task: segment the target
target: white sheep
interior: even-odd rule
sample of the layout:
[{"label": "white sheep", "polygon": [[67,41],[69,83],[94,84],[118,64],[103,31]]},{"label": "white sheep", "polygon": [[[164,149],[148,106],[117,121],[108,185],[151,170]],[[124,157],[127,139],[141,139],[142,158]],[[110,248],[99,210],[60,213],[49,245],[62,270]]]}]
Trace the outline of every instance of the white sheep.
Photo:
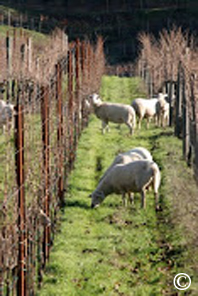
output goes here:
[{"label": "white sheep", "polygon": [[[142,147],[136,147],[126,152],[118,154],[115,158],[111,165],[109,167],[105,172],[99,181],[99,183],[102,179],[106,178],[105,177],[115,165],[120,164],[125,164],[134,161],[138,160],[145,159],[152,161],[153,159],[151,154],[146,148]],[[133,201],[133,194],[129,193],[128,192],[128,197],[130,202],[132,203]],[[127,206],[127,200],[125,199],[125,195],[122,196],[123,200],[123,205]]]},{"label": "white sheep", "polygon": [[[106,175],[110,173],[113,167],[117,165],[118,164],[125,164],[129,163],[133,161],[140,160],[142,159],[140,155],[139,154],[134,152],[135,153],[127,154],[121,154],[117,155],[117,156],[114,160],[114,161],[110,166],[105,172],[104,174],[99,181],[100,183],[106,176]],[[134,202],[134,197],[133,193],[129,192],[128,193],[128,199],[131,204]],[[123,205],[126,206],[127,206],[127,200],[125,196],[125,193],[123,193],[122,196]]]},{"label": "white sheep", "polygon": [[135,112],[133,108],[129,105],[114,103],[102,102],[98,94],[94,94],[90,96],[91,103],[93,106],[94,112],[97,117],[102,120],[102,132],[104,133],[106,127],[108,130],[108,123],[111,122],[120,124],[124,123],[128,126],[130,130],[130,134],[132,134],[135,127],[136,120],[135,117]]},{"label": "white sheep", "polygon": [[0,100],[0,111],[7,105],[5,101],[4,100]]},{"label": "white sheep", "polygon": [[38,216],[40,219],[42,225],[46,227],[49,227],[51,224],[51,220],[41,208],[39,210]]},{"label": "white sheep", "polygon": [[109,195],[113,193],[118,194],[122,194],[133,192],[140,192],[142,200],[142,207],[145,208],[146,206],[146,202],[145,197],[148,186],[152,185],[154,190],[154,194],[156,206],[156,210],[158,207],[158,191],[160,184],[161,177],[160,175],[160,171],[156,163],[148,160],[139,160],[124,164],[118,164],[114,166],[111,170],[99,184],[95,190],[91,195],[92,200],[91,205],[92,208],[99,206],[102,201]]},{"label": "white sheep", "polygon": [[104,174],[100,180],[102,180],[106,175],[111,168],[117,164],[122,164],[127,163],[131,161],[142,159],[146,159],[152,161],[153,159],[151,154],[146,148],[142,147],[136,147],[128,151],[121,153],[120,153],[116,156],[114,160],[107,170],[106,170]]},{"label": "white sheep", "polygon": [[8,104],[1,100],[0,101],[0,128],[4,128],[3,129],[4,132],[7,125],[8,129],[12,128],[13,126],[13,121],[14,109],[14,105],[9,103]]},{"label": "white sheep", "polygon": [[141,123],[143,118],[146,118],[147,120],[147,129],[149,126],[149,122],[151,118],[153,118],[155,119],[157,115],[157,112],[156,105],[158,101],[158,98],[146,99],[141,98],[137,98],[132,102],[132,106],[136,112],[136,116],[138,117],[138,126],[139,130],[141,127]]},{"label": "white sheep", "polygon": [[159,126],[166,127],[169,123],[169,115],[170,105],[167,101],[167,94],[159,93],[158,97],[158,101],[156,106],[157,110],[158,127]]}]

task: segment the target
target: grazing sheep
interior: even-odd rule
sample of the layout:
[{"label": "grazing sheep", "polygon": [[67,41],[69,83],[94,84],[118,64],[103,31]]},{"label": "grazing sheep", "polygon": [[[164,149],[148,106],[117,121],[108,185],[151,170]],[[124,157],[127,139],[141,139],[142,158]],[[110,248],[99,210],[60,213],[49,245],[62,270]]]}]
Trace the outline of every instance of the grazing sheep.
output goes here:
[{"label": "grazing sheep", "polygon": [[142,207],[145,208],[146,206],[145,194],[148,186],[152,185],[154,190],[154,194],[156,205],[156,210],[158,206],[158,191],[160,184],[161,177],[160,176],[160,172],[157,164],[151,161],[147,160],[138,160],[125,164],[118,164],[114,166],[111,170],[99,184],[95,190],[91,195],[92,200],[91,207],[94,208],[98,206],[108,195],[113,193],[118,194],[122,194],[133,192],[140,192],[142,200]]},{"label": "grazing sheep", "polygon": [[91,102],[93,106],[94,112],[97,117],[102,120],[102,133],[104,133],[106,127],[108,130],[108,123],[111,122],[120,124],[124,123],[128,126],[130,130],[130,134],[132,134],[135,127],[135,121],[136,123],[135,116],[135,112],[133,108],[129,105],[114,103],[103,102],[97,94],[94,94],[90,96]]},{"label": "grazing sheep", "polygon": [[14,105],[13,105],[9,103],[7,105],[4,101],[0,100],[0,127],[1,129],[2,127],[4,132],[7,124],[8,128],[9,129],[13,127],[13,119],[14,109]]},{"label": "grazing sheep", "polygon": [[141,123],[143,118],[146,118],[147,120],[147,129],[149,126],[149,122],[151,118],[156,118],[157,114],[156,103],[157,105],[158,99],[156,98],[149,99],[137,98],[132,102],[132,106],[136,112],[136,114],[138,118],[138,126],[139,130],[141,127]]},{"label": "grazing sheep", "polygon": [[151,154],[146,148],[142,147],[137,147],[133,148],[133,149],[126,152],[123,154],[128,154],[130,155],[132,153],[136,153],[140,155],[142,159],[146,159],[152,161],[153,159]]},{"label": "grazing sheep", "polygon": [[[100,182],[105,178],[107,174],[111,172],[112,168],[118,164],[125,164],[129,163],[133,161],[140,160],[142,159],[140,155],[139,154],[134,152],[129,155],[125,154],[120,154],[115,158],[113,163],[111,165],[106,171],[102,177],[99,181]],[[129,192],[128,193],[128,199],[131,204],[134,202],[134,197],[133,193]],[[123,193],[122,197],[123,205],[126,206],[127,206],[127,199],[125,197],[125,193]]]},{"label": "grazing sheep", "polygon": [[111,168],[117,164],[122,164],[130,162],[135,160],[146,159],[151,161],[153,160],[152,156],[148,150],[146,148],[142,147],[136,147],[126,152],[120,153],[116,156],[114,160],[107,170],[106,170],[104,174],[100,180],[101,181],[111,169]]},{"label": "grazing sheep", "polygon": [[[120,164],[126,164],[133,161],[145,159],[152,161],[153,160],[152,156],[148,150],[146,148],[142,147],[137,147],[130,150],[126,152],[122,153],[121,153],[117,155],[112,163],[109,167],[105,172],[99,181],[100,183],[101,181],[101,180],[105,178],[105,177],[115,165]],[[133,201],[133,194],[129,193],[128,192],[128,197],[130,202],[132,203]],[[122,196],[123,200],[123,205],[126,206],[127,204],[127,200],[125,199],[125,195]]]}]

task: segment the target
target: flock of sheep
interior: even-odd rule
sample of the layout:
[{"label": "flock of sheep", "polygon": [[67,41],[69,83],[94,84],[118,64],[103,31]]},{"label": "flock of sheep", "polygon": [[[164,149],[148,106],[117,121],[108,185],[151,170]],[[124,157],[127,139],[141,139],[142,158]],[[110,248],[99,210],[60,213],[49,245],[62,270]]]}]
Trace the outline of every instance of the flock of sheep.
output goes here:
[{"label": "flock of sheep", "polygon": [[129,128],[131,134],[133,134],[134,130],[136,126],[136,117],[137,115],[138,126],[139,130],[141,127],[141,123],[143,118],[147,118],[147,127],[149,127],[149,123],[151,119],[154,119],[157,125],[165,127],[169,121],[169,111],[170,107],[168,102],[168,98],[167,94],[159,93],[157,98],[148,99],[138,98],[133,101],[131,107],[130,105],[114,103],[104,102],[101,99],[98,94],[94,94],[89,97],[89,101],[85,101],[88,108],[93,107],[94,112],[97,117],[102,120],[102,132],[104,133],[106,128],[108,131],[108,123],[111,122],[121,124],[126,124]]},{"label": "flock of sheep", "polygon": [[[113,193],[118,194],[122,194],[123,204],[126,205],[127,201],[125,195],[127,194],[131,203],[134,201],[133,195],[137,192],[141,193],[142,207],[146,208],[146,191],[152,186],[154,193],[155,202],[157,211],[159,209],[158,194],[161,178],[159,167],[153,160],[151,153],[143,147],[137,147],[122,154],[118,154],[110,166],[99,181],[98,185],[94,191],[90,196],[92,200],[91,207],[94,208],[100,205],[107,196]],[[106,128],[108,128],[108,123],[111,122],[121,124],[126,124],[129,128],[131,134],[133,134],[136,124],[136,117],[137,115],[138,127],[140,130],[142,119],[147,118],[147,127],[149,127],[149,123],[151,119],[154,119],[157,125],[165,127],[169,122],[169,105],[166,94],[159,93],[157,98],[148,99],[138,98],[133,101],[131,106],[129,105],[105,102],[103,102],[98,94],[92,94],[87,102],[87,106],[92,107],[95,114],[102,122],[102,132],[104,133]]]},{"label": "flock of sheep", "polygon": [[[91,195],[92,200],[91,207],[95,208],[110,194],[114,193],[118,194],[122,194],[123,204],[126,205],[127,203],[125,196],[127,194],[131,203],[133,202],[133,194],[137,192],[141,193],[142,203],[142,207],[146,206],[145,194],[151,185],[153,188],[156,205],[156,209],[158,209],[158,192],[160,184],[160,171],[158,165],[153,160],[152,156],[148,150],[142,147],[137,147],[133,149],[117,156],[101,178],[97,187]],[[136,116],[139,130],[141,126],[142,119],[147,118],[147,127],[149,127],[149,123],[151,119],[155,120],[156,124],[163,126],[168,125],[169,119],[169,104],[167,101],[167,95],[159,93],[158,98],[148,99],[138,98],[133,101],[131,105],[103,102],[97,94],[92,94],[86,102],[87,107],[92,108],[95,114],[102,122],[102,132],[104,133],[105,129],[109,129],[108,124],[110,122],[121,124],[126,124],[130,130],[130,134],[133,134],[136,126]],[[13,121],[14,105],[7,103],[3,100],[0,100],[0,126],[4,131],[7,126],[10,129],[12,127]]]}]

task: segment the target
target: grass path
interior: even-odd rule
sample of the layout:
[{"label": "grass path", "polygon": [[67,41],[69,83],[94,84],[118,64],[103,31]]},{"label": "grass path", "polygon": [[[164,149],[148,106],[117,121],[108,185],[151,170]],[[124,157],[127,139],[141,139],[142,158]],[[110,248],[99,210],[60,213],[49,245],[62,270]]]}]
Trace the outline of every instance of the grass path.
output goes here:
[{"label": "grass path", "polygon": [[[172,151],[173,147],[177,148],[173,154],[172,158],[178,158],[177,154],[180,149],[180,142],[171,136],[172,130],[168,128],[165,132],[158,128],[152,127],[148,130],[143,129],[132,137],[128,137],[128,128],[123,126],[120,132],[113,124],[109,134],[101,135],[99,120],[91,115],[89,127],[84,131],[79,144],[75,168],[69,180],[69,192],[66,198],[66,203],[59,232],[56,236],[49,263],[47,266],[42,289],[37,294],[41,296],[97,296],[102,295],[111,296],[115,295],[132,296],[178,295],[172,284],[173,277],[178,271],[185,253],[179,240],[179,232],[171,232],[172,226],[169,222],[169,199],[165,198],[167,191],[165,176],[166,165],[163,165],[164,159],[168,160],[167,153]],[[155,158],[162,170],[161,202],[164,210],[156,215],[154,208],[154,200],[152,192],[147,195],[147,210],[140,209],[140,197],[137,193],[134,206],[123,209],[121,196],[113,195],[109,196],[99,208],[92,210],[88,196],[95,188],[100,177],[119,151],[125,151],[136,146],[143,146],[153,152]],[[136,95],[142,95],[142,88],[137,79],[122,79],[105,77],[102,85],[101,92],[105,98],[120,101],[121,96],[128,103]],[[162,149],[166,146],[166,150]]]}]

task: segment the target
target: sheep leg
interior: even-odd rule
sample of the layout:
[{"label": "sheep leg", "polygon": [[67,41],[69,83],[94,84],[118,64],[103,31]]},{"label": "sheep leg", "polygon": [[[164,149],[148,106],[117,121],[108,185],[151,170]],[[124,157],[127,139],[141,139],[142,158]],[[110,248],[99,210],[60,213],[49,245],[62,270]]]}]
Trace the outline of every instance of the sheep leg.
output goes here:
[{"label": "sheep leg", "polygon": [[158,127],[156,126],[160,127],[160,118],[159,113],[156,117],[155,115],[155,126]]},{"label": "sheep leg", "polygon": [[157,192],[154,192],[155,202],[155,206],[157,211],[159,208],[159,197]]},{"label": "sheep leg", "polygon": [[147,116],[147,126],[146,124],[147,130],[149,128],[150,120],[149,116],[148,118]]},{"label": "sheep leg", "polygon": [[146,206],[146,203],[145,192],[143,189],[141,193],[142,209],[143,207],[145,210]]},{"label": "sheep leg", "polygon": [[169,115],[167,115],[166,118],[166,126],[169,126]]},{"label": "sheep leg", "polygon": [[142,118],[139,117],[138,120],[138,128],[140,131],[141,127],[141,124]]},{"label": "sheep leg", "polygon": [[128,197],[130,204],[134,204],[134,194],[129,192],[128,195]]},{"label": "sheep leg", "polygon": [[125,193],[122,193],[122,198],[123,206],[126,207],[127,207],[127,199],[125,197]]},{"label": "sheep leg", "polygon": [[7,133],[8,129],[7,125],[5,123],[3,126],[3,134],[5,135]]},{"label": "sheep leg", "polygon": [[130,135],[134,134],[133,133],[133,131],[132,126],[130,122],[128,122],[125,124],[129,127],[130,131]]},{"label": "sheep leg", "polygon": [[163,116],[162,119],[162,127],[165,128],[165,120]]},{"label": "sheep leg", "polygon": [[108,124],[107,122],[103,121],[102,122],[102,134],[106,133],[105,132],[105,129]]},{"label": "sheep leg", "polygon": [[164,127],[164,116],[165,115],[161,114],[160,121],[160,126],[163,127]]},{"label": "sheep leg", "polygon": [[107,132],[110,132],[110,128],[108,124],[107,123],[106,128]]}]

